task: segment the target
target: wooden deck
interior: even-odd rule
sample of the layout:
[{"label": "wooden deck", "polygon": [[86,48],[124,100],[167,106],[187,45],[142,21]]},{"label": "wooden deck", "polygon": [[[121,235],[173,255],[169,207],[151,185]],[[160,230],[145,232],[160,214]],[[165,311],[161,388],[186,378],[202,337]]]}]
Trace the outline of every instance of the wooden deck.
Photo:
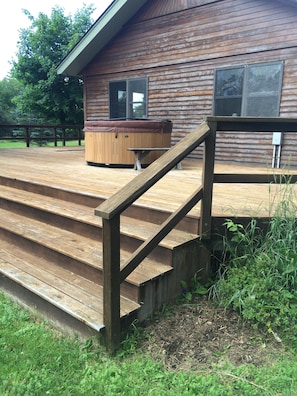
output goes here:
[{"label": "wooden deck", "polygon": [[[47,316],[80,333],[98,332],[104,328],[102,317],[102,271],[101,218],[94,215],[94,210],[102,201],[111,196],[140,173],[130,168],[93,167],[86,164],[83,147],[0,149],[0,287],[16,297],[28,306],[32,305]],[[148,316],[165,301],[178,293],[180,281],[188,278],[197,271],[196,256],[199,251],[197,242],[200,205],[196,206],[178,228],[172,231],[129,277],[121,286],[121,317],[131,319],[136,316],[141,320]],[[199,162],[183,161],[181,170],[173,169],[138,200],[128,212],[123,213],[124,220],[121,224],[121,263],[156,229],[157,225],[181,204],[201,183],[202,166]],[[271,213],[272,204],[282,196],[280,187],[264,184],[218,184],[214,186],[213,216],[219,218],[236,217],[268,217]],[[260,174],[273,172],[269,168],[243,167],[222,164],[216,166],[215,173],[243,173]]]},{"label": "wooden deck", "polygon": [[[113,168],[88,166],[84,160],[84,147],[64,147],[60,148],[0,149],[0,176],[5,176],[32,181],[32,182],[64,188],[70,191],[82,191],[92,197],[110,197],[139,173],[131,168]],[[212,213],[214,217],[226,217],[230,216],[245,217],[268,217],[272,210],[271,203],[277,201],[281,187],[264,184],[216,184],[214,188]],[[201,163],[192,161],[183,161],[182,170],[174,169],[161,181],[151,188],[137,203],[142,206],[147,206],[166,211],[174,211],[201,182]],[[266,167],[244,166],[225,164],[216,164],[214,173],[271,174],[280,174],[283,170],[271,169],[269,163]],[[199,205],[190,214],[199,217]]]}]

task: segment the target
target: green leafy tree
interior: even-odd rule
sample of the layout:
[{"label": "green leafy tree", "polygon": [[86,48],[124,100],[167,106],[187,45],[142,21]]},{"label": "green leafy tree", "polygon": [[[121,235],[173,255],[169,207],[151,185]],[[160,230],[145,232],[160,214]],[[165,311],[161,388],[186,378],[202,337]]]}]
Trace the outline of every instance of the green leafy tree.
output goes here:
[{"label": "green leafy tree", "polygon": [[19,82],[15,79],[11,78],[5,78],[2,80],[0,80],[0,123],[3,124],[17,123],[19,119],[18,116],[15,104],[13,102],[13,98],[18,95],[19,95],[20,91],[20,86]]},{"label": "green leafy tree", "polygon": [[23,10],[31,22],[31,27],[20,30],[17,59],[13,64],[11,75],[21,83],[22,87],[21,94],[15,97],[14,101],[22,113],[26,115],[28,121],[50,122],[64,124],[83,124],[83,81],[78,77],[68,77],[57,75],[56,67],[79,39],[92,25],[91,15],[94,10],[93,6],[84,5],[82,9],[76,12],[72,18],[71,14],[65,17],[63,8],[57,6],[53,8],[50,17],[41,12],[35,19],[27,10]]}]

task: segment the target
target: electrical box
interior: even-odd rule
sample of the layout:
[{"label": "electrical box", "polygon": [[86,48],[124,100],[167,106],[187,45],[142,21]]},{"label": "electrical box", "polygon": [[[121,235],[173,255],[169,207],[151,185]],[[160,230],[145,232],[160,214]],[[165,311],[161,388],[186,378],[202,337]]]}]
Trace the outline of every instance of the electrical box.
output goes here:
[{"label": "electrical box", "polygon": [[273,132],[272,143],[274,145],[280,146],[282,143],[282,132]]}]

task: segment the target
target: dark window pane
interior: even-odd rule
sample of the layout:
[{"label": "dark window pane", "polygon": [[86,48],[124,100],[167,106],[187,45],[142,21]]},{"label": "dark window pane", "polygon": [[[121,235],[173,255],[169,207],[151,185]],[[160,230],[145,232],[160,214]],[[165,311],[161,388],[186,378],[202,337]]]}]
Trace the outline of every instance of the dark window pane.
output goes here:
[{"label": "dark window pane", "polygon": [[215,104],[214,114],[217,116],[229,116],[236,115],[240,116],[241,114],[242,95],[243,89],[243,85],[244,67],[236,67],[238,68],[222,69],[216,71],[215,84],[215,99],[214,106]]},{"label": "dark window pane", "polygon": [[126,81],[119,81],[115,82],[110,82],[110,117],[111,119],[120,118],[126,118],[126,99],[127,95],[126,88]]},{"label": "dark window pane", "polygon": [[216,80],[215,95],[216,97],[221,96],[225,97],[226,96],[241,96],[243,88],[243,81],[244,69],[243,67],[237,68],[217,70],[216,75]]},{"label": "dark window pane", "polygon": [[241,102],[242,102],[241,98],[225,98],[221,99],[216,99],[215,102],[215,115],[218,116],[234,116],[232,115],[240,116],[241,114]]},{"label": "dark window pane", "polygon": [[261,97],[252,97],[248,98],[246,108],[246,115],[248,116],[261,117],[277,117],[279,113],[279,97],[277,96],[263,96]]}]

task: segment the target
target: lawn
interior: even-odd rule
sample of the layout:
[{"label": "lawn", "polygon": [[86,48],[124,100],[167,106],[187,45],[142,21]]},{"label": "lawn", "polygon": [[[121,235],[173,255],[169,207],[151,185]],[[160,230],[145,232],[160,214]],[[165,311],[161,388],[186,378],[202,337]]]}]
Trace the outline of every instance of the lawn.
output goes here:
[{"label": "lawn", "polygon": [[[25,141],[17,140],[0,140],[0,149],[3,148],[26,148],[26,143]],[[76,140],[72,141],[68,141],[66,142],[66,146],[78,146],[78,142],[79,141]],[[51,142],[49,142],[43,145],[46,147],[53,147],[55,143]],[[31,142],[29,147],[38,147],[39,145],[35,142]],[[58,147],[64,146],[63,145],[62,140],[57,142]],[[81,144],[84,145],[84,141],[82,141]]]},{"label": "lawn", "polygon": [[160,359],[153,358],[141,348],[143,341],[150,339],[149,343],[154,343],[148,328],[140,330],[135,328],[124,341],[122,348],[115,357],[109,357],[102,346],[96,345],[90,340],[83,341],[63,335],[30,315],[25,309],[21,308],[2,294],[0,294],[0,392],[2,396],[65,395],[136,395],[168,396],[183,395],[248,395],[290,395],[297,394],[297,361],[294,353],[284,348],[266,364],[258,366],[251,364],[234,365],[226,361],[219,363],[214,359],[213,363],[194,371],[180,369],[170,370],[161,363],[163,351],[160,350]]}]

